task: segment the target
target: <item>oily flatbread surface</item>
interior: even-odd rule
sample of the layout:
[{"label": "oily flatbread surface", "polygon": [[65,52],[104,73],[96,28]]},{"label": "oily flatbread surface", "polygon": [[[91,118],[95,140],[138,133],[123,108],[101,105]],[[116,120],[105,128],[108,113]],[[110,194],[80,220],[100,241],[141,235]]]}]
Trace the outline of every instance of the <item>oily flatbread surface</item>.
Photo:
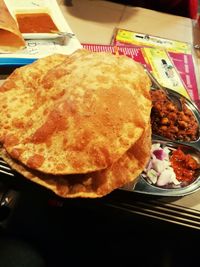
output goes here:
[{"label": "oily flatbread surface", "polygon": [[16,21],[12,16],[7,7],[4,1],[5,0],[0,0],[0,52],[13,52],[24,47],[25,47],[25,42],[18,28],[17,22]]},{"label": "oily flatbread surface", "polygon": [[1,117],[0,128],[0,141],[10,156],[29,168],[45,173],[58,175],[87,173],[106,169],[120,159],[136,142],[141,136],[149,121],[151,102],[149,93],[150,81],[143,69],[139,64],[124,56],[116,56],[109,53],[94,53],[81,49],[69,56],[59,55],[54,55],[41,59],[34,63],[16,70],[5,82],[0,88],[0,102],[4,103],[0,108]]},{"label": "oily flatbread surface", "polygon": [[109,193],[115,189],[123,186],[130,182],[134,182],[136,183],[139,178],[139,175],[142,171],[146,165],[149,159],[151,146],[151,128],[149,123],[144,132],[138,141],[116,162],[111,166],[104,170],[90,173],[83,175],[68,175],[62,176],[45,174],[31,169],[27,167],[12,159],[7,153],[5,149],[0,150],[2,158],[14,169],[30,180],[43,186],[51,190],[61,197],[68,198],[82,197],[86,198],[90,197],[91,198],[101,197]]}]

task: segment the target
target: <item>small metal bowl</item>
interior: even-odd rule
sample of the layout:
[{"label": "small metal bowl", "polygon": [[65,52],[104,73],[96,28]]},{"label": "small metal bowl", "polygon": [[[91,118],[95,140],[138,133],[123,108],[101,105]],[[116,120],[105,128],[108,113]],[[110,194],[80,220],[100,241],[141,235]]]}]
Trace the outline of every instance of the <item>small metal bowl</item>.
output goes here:
[{"label": "small metal bowl", "polygon": [[[186,141],[176,138],[178,139],[173,140],[154,132],[153,125],[152,127],[152,131],[154,138],[162,138],[165,140],[171,141],[174,142],[183,143],[189,145],[194,145],[195,147],[198,146],[200,150],[200,126],[199,128],[200,120],[200,114],[198,109],[196,105],[191,101],[185,97],[174,91],[170,89],[166,88],[165,88],[169,96],[171,96],[171,99],[182,99],[182,101],[187,109],[190,110],[194,117],[198,125],[197,134],[196,140]],[[153,113],[153,109],[152,107],[152,111]],[[186,140],[186,138],[184,139]]]}]

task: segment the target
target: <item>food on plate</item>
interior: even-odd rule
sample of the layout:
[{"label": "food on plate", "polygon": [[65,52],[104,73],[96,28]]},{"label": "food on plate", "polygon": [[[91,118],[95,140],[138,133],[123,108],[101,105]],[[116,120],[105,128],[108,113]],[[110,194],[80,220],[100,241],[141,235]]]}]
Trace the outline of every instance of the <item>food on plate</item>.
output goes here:
[{"label": "food on plate", "polygon": [[182,110],[180,111],[174,103],[168,99],[164,91],[160,90],[152,90],[151,93],[152,101],[153,105],[151,115],[152,133],[165,137],[171,140],[188,141],[193,141],[198,139],[199,135],[199,128],[198,123],[194,115],[184,102],[184,99],[181,99],[182,103]]},{"label": "food on plate", "polygon": [[24,47],[25,47],[25,42],[20,31],[19,30],[16,21],[12,15],[9,11],[4,1],[5,0],[0,0],[0,51],[1,53],[8,52],[13,52]]},{"label": "food on plate", "polygon": [[[149,81],[146,77],[141,68],[126,57],[117,57],[108,53],[94,53],[84,50],[80,50],[65,59],[61,58],[61,64],[55,65],[52,58],[42,59],[30,65],[17,69],[2,86],[0,100],[4,104],[0,109],[2,116],[1,122],[0,139],[8,153],[13,157],[29,167],[46,173],[59,174],[85,173],[106,168],[121,157],[140,137],[148,121],[151,104],[150,98],[145,98],[143,108],[138,99],[139,95],[146,91],[149,85]],[[131,72],[132,79],[126,73],[129,67]],[[50,64],[51,59],[54,65],[50,68]],[[141,78],[141,87],[137,84]],[[41,63],[45,61],[46,67]],[[148,112],[144,112],[147,107]]]},{"label": "food on plate", "polygon": [[185,152],[179,147],[176,149],[166,145],[158,143],[153,143],[151,150],[151,158],[144,171],[142,175],[149,183],[159,187],[168,188],[177,188],[184,187],[190,184],[195,180],[197,176],[196,174],[200,167],[199,163],[196,158],[189,154]]},{"label": "food on plate", "polygon": [[115,189],[121,187],[126,184],[130,182],[137,182],[139,175],[142,171],[146,165],[149,159],[150,150],[151,146],[151,128],[149,124],[140,139],[118,160],[109,167],[103,170],[86,174],[68,175],[54,175],[48,174],[33,170],[25,166],[9,156],[5,149],[1,149],[0,156],[14,169],[33,182],[37,183],[51,190],[61,197],[70,198],[81,197],[88,198],[92,198],[101,197],[109,193]]},{"label": "food on plate", "polygon": [[128,182],[135,180],[144,167],[150,155],[151,140],[150,113],[151,109],[150,86],[150,81],[142,66],[126,56],[118,56],[107,53],[96,53],[81,49],[68,56],[64,55],[54,55],[43,58],[27,66],[16,69],[0,88],[0,101],[5,104],[0,107],[2,118],[0,122],[0,141],[2,145],[2,156],[12,167],[20,172],[26,177],[51,189],[58,194],[65,197],[98,197],[106,194]]},{"label": "food on plate", "polygon": [[178,149],[173,151],[171,156],[170,159],[171,165],[176,175],[177,180],[183,185],[187,185],[191,183],[196,179],[195,174],[197,170],[200,166],[196,159],[194,158],[189,154],[185,154],[181,149],[182,148],[178,148]]}]

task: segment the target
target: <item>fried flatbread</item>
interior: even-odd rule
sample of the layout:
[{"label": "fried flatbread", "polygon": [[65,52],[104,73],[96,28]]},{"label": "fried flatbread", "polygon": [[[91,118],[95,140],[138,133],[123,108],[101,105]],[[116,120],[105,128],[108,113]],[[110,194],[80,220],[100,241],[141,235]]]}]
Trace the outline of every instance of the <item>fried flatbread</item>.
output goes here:
[{"label": "fried flatbread", "polygon": [[116,189],[125,185],[130,182],[137,182],[139,174],[140,174],[146,165],[149,159],[151,146],[151,129],[150,124],[148,124],[143,134],[137,142],[116,162],[111,166],[104,170],[95,172],[89,174],[81,175],[71,175],[61,176],[45,174],[38,171],[33,170],[21,164],[15,160],[10,157],[7,153],[5,149],[0,150],[2,158],[14,169],[28,179],[49,189],[59,196],[66,198],[74,198],[78,197],[89,198],[94,198],[101,197],[107,194]]},{"label": "fried flatbread", "polygon": [[25,47],[25,42],[18,28],[17,22],[16,21],[12,16],[7,7],[4,1],[5,0],[0,0],[0,51],[1,53],[6,52],[13,52],[24,47]]},{"label": "fried flatbread", "polygon": [[0,128],[0,140],[9,155],[29,168],[42,172],[56,175],[88,173],[108,168],[121,158],[135,143],[141,136],[149,121],[151,102],[149,93],[150,81],[140,64],[125,56],[116,56],[109,53],[94,53],[81,49],[69,56],[55,55],[41,59],[34,63],[16,70],[5,82],[0,88],[0,102],[4,103],[0,108],[1,117]]}]

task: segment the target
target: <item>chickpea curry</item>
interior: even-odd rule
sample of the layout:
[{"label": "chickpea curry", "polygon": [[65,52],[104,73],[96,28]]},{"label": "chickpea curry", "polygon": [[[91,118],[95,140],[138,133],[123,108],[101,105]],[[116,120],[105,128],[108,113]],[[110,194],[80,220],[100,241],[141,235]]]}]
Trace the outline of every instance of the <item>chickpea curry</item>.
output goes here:
[{"label": "chickpea curry", "polygon": [[192,111],[188,108],[184,102],[184,99],[181,99],[182,103],[182,107],[183,107],[181,111],[179,111],[176,105],[170,101],[162,90],[152,90],[151,93],[152,101],[153,105],[151,113],[151,117],[152,131],[155,134],[162,136],[171,140],[188,141],[194,141],[198,139],[198,134],[199,128],[198,123]]}]

